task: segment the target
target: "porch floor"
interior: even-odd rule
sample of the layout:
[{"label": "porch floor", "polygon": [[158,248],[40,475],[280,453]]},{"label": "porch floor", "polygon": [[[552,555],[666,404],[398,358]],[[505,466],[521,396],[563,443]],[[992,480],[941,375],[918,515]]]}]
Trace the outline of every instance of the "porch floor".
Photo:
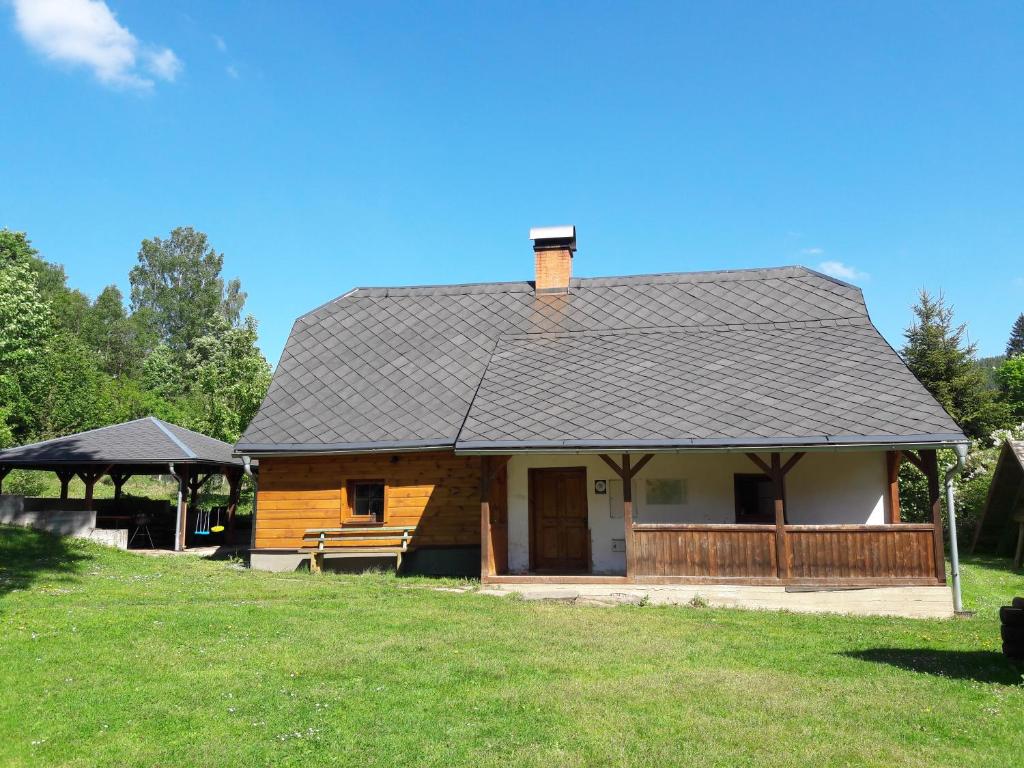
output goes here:
[{"label": "porch floor", "polygon": [[550,581],[553,577],[518,576],[513,583],[501,583],[501,577],[490,577],[477,594],[504,596],[517,593],[527,600],[548,600],[595,605],[637,604],[642,601],[656,605],[706,604],[714,607],[789,611],[807,613],[833,613],[853,615],[880,615],[913,618],[948,618],[953,616],[952,594],[947,586],[903,586],[811,589],[804,587],[698,584],[692,585],[628,584],[623,577],[566,577],[560,582]]}]

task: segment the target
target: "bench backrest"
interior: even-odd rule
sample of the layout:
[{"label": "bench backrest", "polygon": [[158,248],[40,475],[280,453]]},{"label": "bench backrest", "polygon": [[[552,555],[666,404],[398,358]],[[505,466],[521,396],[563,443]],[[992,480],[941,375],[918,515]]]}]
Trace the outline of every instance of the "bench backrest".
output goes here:
[{"label": "bench backrest", "polygon": [[360,544],[359,546],[369,549],[379,545],[382,549],[400,547],[402,552],[407,551],[414,530],[414,526],[376,526],[374,527],[355,527],[320,529],[307,529],[303,535],[303,549],[313,549],[321,551],[331,545],[343,546],[351,542],[378,542],[378,544]]}]

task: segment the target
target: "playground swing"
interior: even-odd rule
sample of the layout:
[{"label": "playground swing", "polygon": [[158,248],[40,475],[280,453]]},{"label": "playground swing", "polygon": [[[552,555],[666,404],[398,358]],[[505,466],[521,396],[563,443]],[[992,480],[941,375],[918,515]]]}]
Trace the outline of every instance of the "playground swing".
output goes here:
[{"label": "playground swing", "polygon": [[222,507],[215,507],[216,513],[216,523],[211,526],[213,509],[198,509],[196,520],[195,535],[203,536],[207,536],[213,533],[220,533],[225,530],[225,526],[221,524],[221,513]]}]

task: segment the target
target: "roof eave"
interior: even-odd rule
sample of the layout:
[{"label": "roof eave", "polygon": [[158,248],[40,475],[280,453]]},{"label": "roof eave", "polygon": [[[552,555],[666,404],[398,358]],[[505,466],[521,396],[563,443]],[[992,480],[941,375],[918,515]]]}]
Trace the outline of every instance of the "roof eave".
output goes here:
[{"label": "roof eave", "polygon": [[477,455],[501,453],[560,453],[648,452],[653,453],[768,451],[787,451],[896,450],[929,449],[949,447],[970,442],[962,433],[948,433],[905,436],[816,436],[798,437],[686,439],[678,440],[569,440],[497,441],[473,440],[456,442],[455,453],[466,455]]},{"label": "roof eave", "polygon": [[234,448],[233,455],[254,457],[271,456],[287,456],[291,457],[306,456],[369,453],[394,453],[439,450],[450,450],[454,448],[454,441],[432,439],[430,440],[407,440],[368,442],[333,443],[238,443]]}]

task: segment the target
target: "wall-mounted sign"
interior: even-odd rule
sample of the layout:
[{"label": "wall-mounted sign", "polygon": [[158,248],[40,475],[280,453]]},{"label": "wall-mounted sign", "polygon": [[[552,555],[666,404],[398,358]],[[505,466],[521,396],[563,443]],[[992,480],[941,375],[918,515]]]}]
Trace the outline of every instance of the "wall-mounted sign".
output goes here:
[{"label": "wall-mounted sign", "polygon": [[607,493],[607,480],[594,480],[594,490],[595,494],[603,495]]}]

